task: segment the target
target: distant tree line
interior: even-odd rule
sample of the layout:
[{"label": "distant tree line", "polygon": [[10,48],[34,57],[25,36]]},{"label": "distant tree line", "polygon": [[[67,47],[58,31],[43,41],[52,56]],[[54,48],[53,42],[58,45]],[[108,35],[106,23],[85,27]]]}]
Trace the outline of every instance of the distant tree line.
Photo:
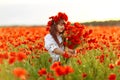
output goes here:
[{"label": "distant tree line", "polygon": [[[85,22],[80,24],[83,24],[87,26],[120,26],[120,20],[110,20],[108,21],[99,21]],[[11,25],[7,26],[3,25],[0,25],[0,27],[45,27],[47,25]]]},{"label": "distant tree line", "polygon": [[96,21],[90,22],[80,23],[85,25],[88,26],[120,26],[120,20],[115,21],[117,20],[111,20],[107,21]]}]

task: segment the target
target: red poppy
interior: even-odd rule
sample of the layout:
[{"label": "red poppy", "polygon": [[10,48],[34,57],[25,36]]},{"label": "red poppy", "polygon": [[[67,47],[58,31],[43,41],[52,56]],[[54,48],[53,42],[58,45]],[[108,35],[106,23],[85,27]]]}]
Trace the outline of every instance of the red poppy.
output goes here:
[{"label": "red poppy", "polygon": [[120,66],[120,59],[119,59],[114,63],[118,66]]},{"label": "red poppy", "polygon": [[66,74],[74,72],[73,68],[69,66],[64,66],[65,70],[65,74]]},{"label": "red poppy", "polygon": [[70,55],[66,52],[64,54],[63,52],[63,57],[68,59],[69,57],[70,59]]},{"label": "red poppy", "polygon": [[81,60],[77,60],[77,62],[79,65],[83,63],[82,62]]},{"label": "red poppy", "polygon": [[27,57],[26,53],[20,52],[18,54],[17,52],[17,57],[18,61],[22,61],[23,59],[27,58]]},{"label": "red poppy", "polygon": [[82,77],[84,78],[88,76],[87,75],[86,73],[82,73]]},{"label": "red poppy", "polygon": [[112,73],[111,73],[108,78],[110,80],[116,80],[116,74]]},{"label": "red poppy", "polygon": [[0,64],[4,63],[3,62],[3,58],[0,58]]},{"label": "red poppy", "polygon": [[49,62],[51,63],[52,62],[52,58],[49,58],[48,61]]},{"label": "red poppy", "polygon": [[46,75],[47,73],[46,69],[44,68],[43,68],[39,70],[38,73],[40,76]]},{"label": "red poppy", "polygon": [[10,63],[8,64],[12,64],[16,61],[16,57],[10,57],[8,62]]},{"label": "red poppy", "polygon": [[102,56],[101,54],[99,60],[101,64],[102,62],[103,64],[104,60],[105,57],[103,53]]},{"label": "red poppy", "polygon": [[3,56],[4,59],[8,59],[9,57],[8,53],[4,53]]},{"label": "red poppy", "polygon": [[[55,63],[54,66],[55,67],[51,70],[54,70],[56,75],[57,76],[61,76],[66,75],[70,73],[74,72],[73,68],[72,68],[69,66],[62,66],[57,64],[59,63]],[[53,66],[53,65],[52,64],[52,66]]]},{"label": "red poppy", "polygon": [[54,80],[53,74],[49,73],[47,73],[46,78],[47,76],[46,80]]},{"label": "red poppy", "polygon": [[15,68],[13,71],[13,74],[17,77],[21,78],[22,80],[26,80],[27,71],[25,69],[18,67],[19,68]]},{"label": "red poppy", "polygon": [[16,57],[16,52],[10,52],[10,56]]},{"label": "red poppy", "polygon": [[112,69],[115,67],[115,64],[111,64],[113,63],[109,64],[109,68]]},{"label": "red poppy", "polygon": [[47,77],[46,80],[56,80],[52,77]]},{"label": "red poppy", "polygon": [[59,66],[55,68],[55,70],[56,76],[60,76],[65,75],[65,70],[63,66]]},{"label": "red poppy", "polygon": [[54,62],[51,66],[51,70],[53,70],[57,67],[61,65],[61,63],[59,62]]}]

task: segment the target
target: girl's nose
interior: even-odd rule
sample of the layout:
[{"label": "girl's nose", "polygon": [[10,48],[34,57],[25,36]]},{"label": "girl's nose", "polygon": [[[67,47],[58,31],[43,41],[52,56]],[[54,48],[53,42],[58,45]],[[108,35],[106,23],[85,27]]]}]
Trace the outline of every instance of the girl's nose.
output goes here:
[{"label": "girl's nose", "polygon": [[64,28],[64,25],[61,27]]}]

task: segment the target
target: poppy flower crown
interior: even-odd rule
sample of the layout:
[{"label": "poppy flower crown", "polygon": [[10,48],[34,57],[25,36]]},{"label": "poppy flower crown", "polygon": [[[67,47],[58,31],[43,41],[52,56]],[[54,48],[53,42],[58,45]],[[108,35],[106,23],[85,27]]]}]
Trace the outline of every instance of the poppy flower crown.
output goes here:
[{"label": "poppy flower crown", "polygon": [[68,20],[68,17],[65,13],[59,12],[58,13],[56,16],[52,16],[48,18],[52,20],[48,21],[47,26],[50,26],[54,24],[58,23],[58,21],[62,19],[66,21]]}]

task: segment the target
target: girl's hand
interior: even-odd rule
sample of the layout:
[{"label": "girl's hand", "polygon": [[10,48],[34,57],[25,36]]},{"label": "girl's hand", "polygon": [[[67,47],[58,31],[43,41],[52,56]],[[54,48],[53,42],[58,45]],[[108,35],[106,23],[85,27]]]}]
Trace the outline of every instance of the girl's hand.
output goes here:
[{"label": "girl's hand", "polygon": [[65,51],[71,56],[75,56],[76,54],[76,50],[68,49],[70,48],[65,48]]},{"label": "girl's hand", "polygon": [[73,57],[77,56],[77,51],[76,50],[72,50],[72,48],[69,52],[69,54]]},{"label": "girl's hand", "polygon": [[73,54],[77,53],[76,52],[75,50],[70,49],[67,51]]}]

